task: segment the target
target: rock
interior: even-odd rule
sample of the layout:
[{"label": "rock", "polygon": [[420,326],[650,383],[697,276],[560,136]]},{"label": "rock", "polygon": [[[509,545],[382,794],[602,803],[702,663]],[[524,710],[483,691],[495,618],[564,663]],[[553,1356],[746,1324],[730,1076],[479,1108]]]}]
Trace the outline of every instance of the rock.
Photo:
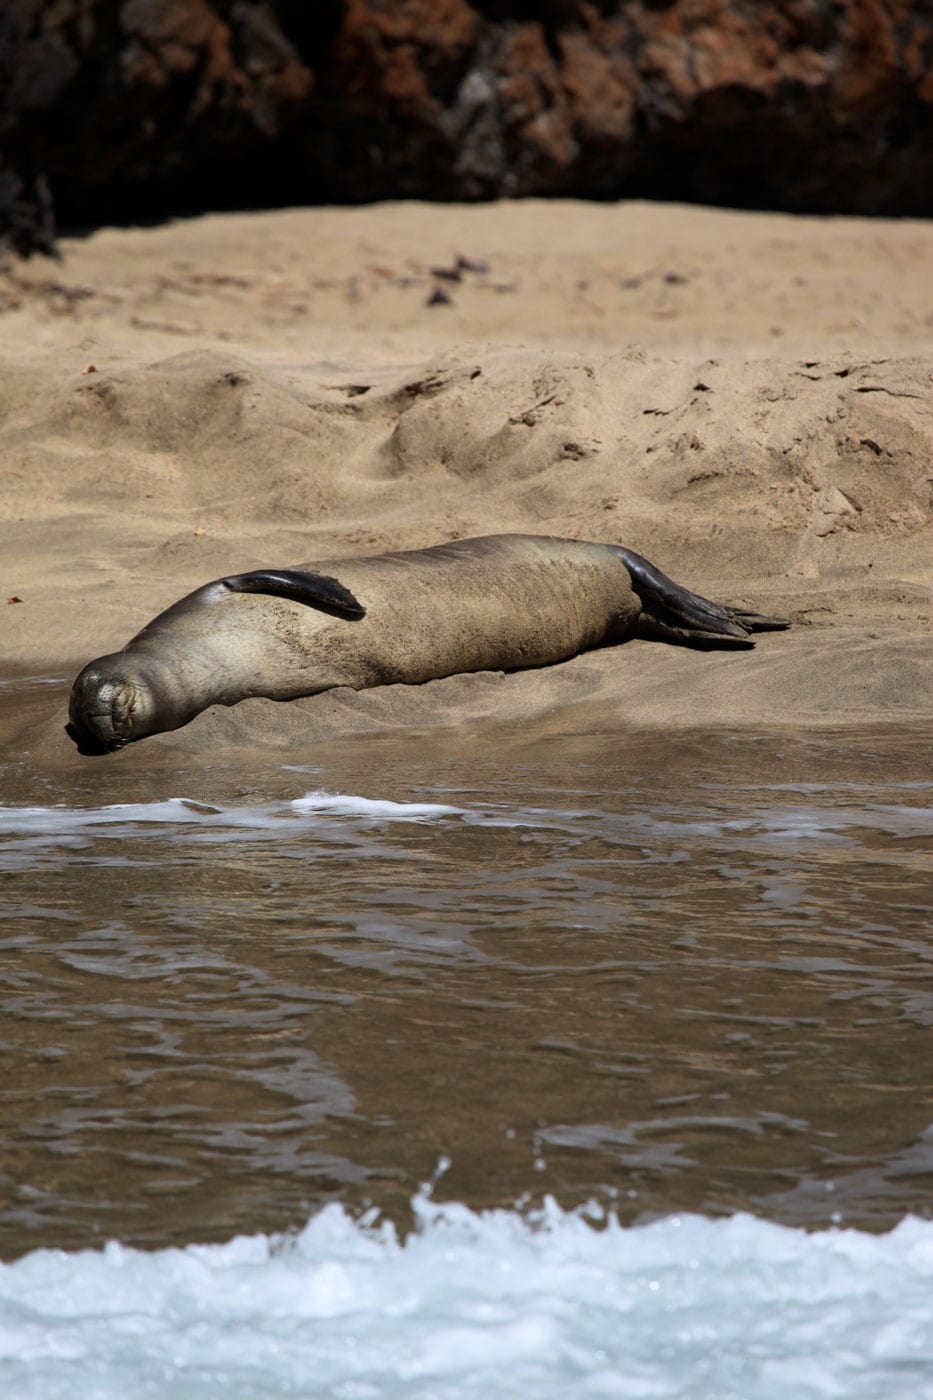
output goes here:
[{"label": "rock", "polygon": [[666,198],[798,211],[928,215],[933,213],[933,15],[928,4],[903,0],[842,0],[831,7],[801,0],[754,4],[747,0],[553,0],[534,7],[518,0],[357,0],[144,0],[8,0],[0,8],[0,232],[18,252],[49,251],[52,231],[50,194],[60,223],[82,225],[200,208],[404,197],[470,199],[528,195]]}]

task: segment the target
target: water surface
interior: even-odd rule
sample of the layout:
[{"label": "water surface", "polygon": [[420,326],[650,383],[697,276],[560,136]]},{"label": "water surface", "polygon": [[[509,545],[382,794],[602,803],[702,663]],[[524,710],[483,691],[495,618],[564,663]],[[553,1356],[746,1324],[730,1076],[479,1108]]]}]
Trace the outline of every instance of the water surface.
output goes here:
[{"label": "water surface", "polygon": [[109,1239],[149,1248],[299,1227],[328,1200],[407,1224],[412,1194],[449,1158],[442,1192],[476,1210],[555,1198],[567,1209],[595,1199],[630,1224],[670,1212],[753,1213],[787,1225],[889,1227],[908,1213],[929,1214],[933,1177],[930,793],[927,738],[915,731],[707,734],[537,734],[517,726],[447,735],[378,736],[297,755],[250,756],[175,767],[137,752],[40,775],[7,751],[0,811],[0,1051],[0,1258],[45,1245],[75,1248]]}]

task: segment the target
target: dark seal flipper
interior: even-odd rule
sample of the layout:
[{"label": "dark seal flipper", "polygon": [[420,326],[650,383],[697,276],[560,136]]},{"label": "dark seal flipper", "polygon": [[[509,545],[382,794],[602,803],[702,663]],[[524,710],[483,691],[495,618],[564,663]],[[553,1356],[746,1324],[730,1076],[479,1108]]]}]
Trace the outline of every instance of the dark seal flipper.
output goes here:
[{"label": "dark seal flipper", "polygon": [[365,614],[365,609],[350,591],[335,579],[328,576],[294,570],[263,569],[225,578],[221,581],[230,591],[272,595],[292,600],[347,619],[361,619]]},{"label": "dark seal flipper", "polygon": [[760,615],[752,611],[715,603],[689,591],[676,583],[638,554],[621,546],[609,546],[628,568],[634,590],[642,602],[643,610],[635,629],[636,636],[706,647],[749,648],[754,645],[748,633],[767,630],[781,630],[791,626],[788,620]]}]

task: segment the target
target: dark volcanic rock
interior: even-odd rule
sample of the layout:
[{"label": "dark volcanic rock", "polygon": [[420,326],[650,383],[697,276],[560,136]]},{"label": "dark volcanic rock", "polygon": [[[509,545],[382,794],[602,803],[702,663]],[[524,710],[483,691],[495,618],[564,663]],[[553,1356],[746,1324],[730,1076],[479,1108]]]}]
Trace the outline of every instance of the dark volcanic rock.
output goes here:
[{"label": "dark volcanic rock", "polygon": [[51,234],[50,189],[59,221],[76,224],[160,215],[183,208],[410,196],[470,200],[505,195],[641,196],[824,212],[933,214],[933,11],[927,0],[782,0],[541,0],[171,0],[7,0],[0,7],[0,230],[20,252],[47,247]]}]

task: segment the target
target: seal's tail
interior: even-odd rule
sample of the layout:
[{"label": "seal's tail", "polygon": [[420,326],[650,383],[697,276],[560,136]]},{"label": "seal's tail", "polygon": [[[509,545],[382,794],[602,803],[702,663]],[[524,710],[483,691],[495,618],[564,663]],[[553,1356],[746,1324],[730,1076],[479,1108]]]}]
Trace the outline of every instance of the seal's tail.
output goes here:
[{"label": "seal's tail", "polygon": [[763,616],[752,611],[714,603],[678,585],[637,553],[620,546],[611,546],[631,575],[632,587],[642,602],[643,610],[636,626],[635,636],[677,642],[700,647],[750,648],[755,644],[748,634],[759,631],[781,630],[791,626],[787,619]]}]

